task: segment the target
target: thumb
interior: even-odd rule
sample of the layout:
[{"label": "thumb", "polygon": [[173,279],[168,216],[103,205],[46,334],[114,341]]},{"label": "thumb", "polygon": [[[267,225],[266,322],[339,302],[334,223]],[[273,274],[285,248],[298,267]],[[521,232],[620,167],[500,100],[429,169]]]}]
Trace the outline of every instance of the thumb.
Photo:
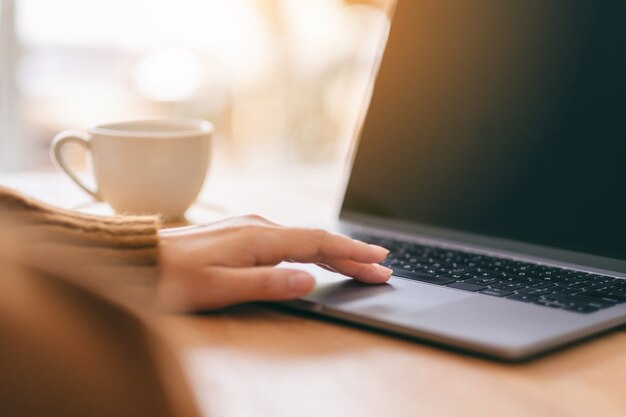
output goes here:
[{"label": "thumb", "polygon": [[196,278],[188,294],[189,299],[188,305],[192,310],[215,309],[239,303],[254,301],[273,301],[294,299],[305,295],[311,291],[315,284],[315,278],[304,271],[269,267],[238,268],[224,267],[209,267],[204,270],[202,276]]}]

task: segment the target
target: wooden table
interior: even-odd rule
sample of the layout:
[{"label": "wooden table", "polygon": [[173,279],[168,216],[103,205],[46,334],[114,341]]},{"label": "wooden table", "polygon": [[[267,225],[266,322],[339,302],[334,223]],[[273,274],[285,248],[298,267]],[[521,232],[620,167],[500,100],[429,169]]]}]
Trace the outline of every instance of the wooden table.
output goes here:
[{"label": "wooden table", "polygon": [[[492,416],[573,417],[626,416],[626,326],[585,342],[525,364],[511,365],[497,363],[331,322],[250,304],[213,313],[193,316],[164,316],[161,323],[166,335],[180,351],[201,408],[207,415],[249,417],[366,416]],[[340,171],[331,170],[318,172],[312,171],[286,176],[276,175],[254,176],[258,181],[252,182],[249,174],[241,173],[211,179],[201,198],[213,202],[206,218],[249,211],[257,211],[283,222],[294,224],[303,223],[312,216],[323,219],[330,219],[336,211],[342,184]],[[9,185],[47,201],[70,207],[76,206],[87,199],[72,185],[58,174],[0,174],[0,184]]]}]

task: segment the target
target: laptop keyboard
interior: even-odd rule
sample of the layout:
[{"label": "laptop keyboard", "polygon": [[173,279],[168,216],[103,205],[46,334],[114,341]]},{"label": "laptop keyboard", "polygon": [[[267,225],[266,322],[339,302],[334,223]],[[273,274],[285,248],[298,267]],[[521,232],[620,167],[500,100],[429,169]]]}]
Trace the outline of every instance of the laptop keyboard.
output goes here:
[{"label": "laptop keyboard", "polygon": [[359,240],[383,246],[391,251],[383,265],[393,269],[395,276],[476,293],[585,314],[591,313],[626,302],[626,280],[607,276],[479,254],[424,245],[411,242],[368,236],[354,236]]}]

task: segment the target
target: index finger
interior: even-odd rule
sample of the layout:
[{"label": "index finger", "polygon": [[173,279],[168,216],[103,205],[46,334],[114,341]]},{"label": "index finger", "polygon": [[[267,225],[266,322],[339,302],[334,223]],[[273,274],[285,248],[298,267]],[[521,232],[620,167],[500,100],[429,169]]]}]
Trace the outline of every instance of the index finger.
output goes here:
[{"label": "index finger", "polygon": [[332,233],[322,229],[292,228],[271,228],[263,238],[264,242],[258,242],[266,248],[259,251],[263,258],[261,263],[274,263],[286,260],[290,260],[298,262],[319,262],[328,258],[353,260],[362,263],[375,263],[382,262],[387,256],[389,251],[381,246],[369,244],[343,235]]}]

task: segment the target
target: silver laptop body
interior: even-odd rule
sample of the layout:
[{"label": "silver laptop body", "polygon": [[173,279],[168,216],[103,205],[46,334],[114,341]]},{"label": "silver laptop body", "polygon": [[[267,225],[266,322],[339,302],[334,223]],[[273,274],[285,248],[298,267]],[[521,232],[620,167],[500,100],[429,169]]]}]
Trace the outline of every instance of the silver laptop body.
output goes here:
[{"label": "silver laptop body", "polygon": [[[626,282],[626,202],[625,58],[621,47],[626,41],[625,8],[622,0],[599,0],[594,2],[528,1],[399,0],[365,120],[336,231],[360,238],[422,245],[445,251],[560,268],[572,274],[581,272],[611,278],[611,292]],[[619,299],[594,311],[584,313],[553,305],[519,301],[481,291],[469,291],[394,275],[387,285],[364,285],[314,266],[295,265],[312,272],[319,281],[314,293],[289,305],[299,309],[446,346],[506,360],[523,360],[626,322],[626,303]],[[609,290],[597,285],[590,289],[580,285],[587,295]]]}]

